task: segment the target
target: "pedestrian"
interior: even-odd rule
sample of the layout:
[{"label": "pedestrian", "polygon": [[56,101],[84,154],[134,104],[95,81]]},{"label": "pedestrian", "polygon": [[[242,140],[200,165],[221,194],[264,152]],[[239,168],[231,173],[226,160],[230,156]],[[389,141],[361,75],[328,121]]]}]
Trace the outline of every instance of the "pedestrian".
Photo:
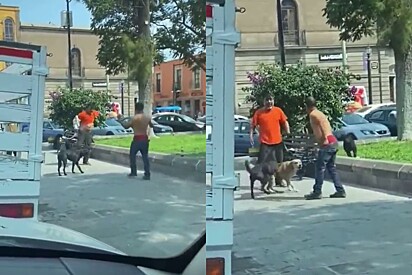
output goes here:
[{"label": "pedestrian", "polygon": [[121,124],[127,129],[131,127],[134,132],[134,136],[130,146],[129,156],[130,158],[130,166],[131,172],[127,175],[130,177],[137,177],[137,170],[136,157],[138,152],[140,152],[142,157],[143,162],[144,172],[143,180],[150,180],[151,173],[150,172],[150,166],[148,154],[149,153],[150,131],[153,127],[151,115],[144,115],[144,107],[143,103],[139,102],[135,106],[135,116],[131,119]]},{"label": "pedestrian", "polygon": [[91,152],[91,146],[93,141],[92,136],[92,128],[93,130],[95,120],[100,114],[98,111],[94,110],[89,106],[84,110],[77,115],[78,119],[80,122],[80,126],[78,136],[78,142],[77,140],[78,145],[83,146],[88,149],[88,153],[83,157],[83,164],[86,165],[90,165],[89,160]]},{"label": "pedestrian", "polygon": [[259,127],[260,148],[259,149],[258,163],[261,163],[269,161],[277,161],[277,163],[283,163],[283,155],[284,147],[282,137],[282,129],[288,134],[290,134],[290,128],[286,116],[281,108],[275,107],[273,97],[269,95],[264,99],[264,106],[256,111],[253,116],[250,131],[250,142],[253,147],[254,145],[254,138],[255,128]]},{"label": "pedestrian", "polygon": [[336,166],[335,162],[338,149],[338,142],[336,138],[333,134],[331,125],[324,113],[323,113],[316,108],[316,100],[312,97],[308,97],[305,102],[306,106],[306,110],[309,117],[311,127],[316,140],[320,146],[315,166],[315,183],[313,187],[313,192],[304,196],[307,200],[322,199],[322,189],[324,178],[325,170],[328,170],[334,184],[336,191],[335,193],[330,195],[330,198],[346,198],[346,193],[344,187],[343,187],[337,174]]}]

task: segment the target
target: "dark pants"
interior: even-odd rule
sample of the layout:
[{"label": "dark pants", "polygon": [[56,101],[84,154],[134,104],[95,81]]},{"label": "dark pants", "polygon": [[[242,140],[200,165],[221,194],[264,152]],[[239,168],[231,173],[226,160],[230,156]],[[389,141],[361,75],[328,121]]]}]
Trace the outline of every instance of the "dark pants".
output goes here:
[{"label": "dark pants", "polygon": [[84,148],[88,149],[88,153],[83,157],[83,162],[84,164],[88,163],[89,157],[90,159],[92,140],[92,135],[91,131],[79,130],[78,139],[77,143],[78,143],[79,146],[84,146]]},{"label": "dark pants", "polygon": [[337,174],[335,162],[336,160],[337,148],[333,146],[327,146],[320,148],[318,153],[318,157],[316,161],[315,176],[315,184],[313,187],[313,192],[317,194],[322,193],[322,188],[325,174],[325,170],[327,170],[335,186],[336,192],[345,192],[343,187]]},{"label": "dark pants", "polygon": [[283,156],[284,146],[282,142],[280,143],[271,145],[262,143],[260,145],[259,154],[257,163],[261,163],[271,161],[275,161],[278,163],[282,163],[283,161]]},{"label": "dark pants", "polygon": [[150,165],[148,156],[149,146],[149,140],[133,140],[130,147],[130,154],[129,152],[130,159],[130,163],[131,175],[137,175],[137,170],[136,157],[138,152],[140,152],[142,157],[144,168],[144,175],[146,176],[150,176]]}]

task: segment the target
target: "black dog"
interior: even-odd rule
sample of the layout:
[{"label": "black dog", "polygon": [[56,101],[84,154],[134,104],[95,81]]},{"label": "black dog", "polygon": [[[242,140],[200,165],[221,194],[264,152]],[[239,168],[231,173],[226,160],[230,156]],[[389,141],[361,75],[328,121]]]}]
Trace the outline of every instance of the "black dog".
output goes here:
[{"label": "black dog", "polygon": [[357,148],[353,135],[349,134],[344,137],[343,144],[344,151],[345,151],[348,157],[357,157]]},{"label": "black dog", "polygon": [[81,173],[84,173],[79,164],[80,159],[85,156],[88,152],[88,150],[77,146],[77,144],[70,144],[69,141],[61,141],[61,144],[60,149],[57,155],[58,161],[58,172],[59,176],[61,176],[61,172],[60,171],[61,167],[63,167],[63,173],[66,177],[67,174],[65,170],[67,165],[67,161],[70,160],[72,163],[72,173],[75,173],[74,169],[76,165],[77,167]]},{"label": "black dog", "polygon": [[273,177],[277,169],[278,165],[276,161],[272,161],[264,163],[259,163],[252,167],[249,161],[247,159],[245,162],[245,166],[250,176],[250,184],[251,196],[254,200],[254,184],[257,179],[262,185],[261,189],[264,193],[269,194],[272,192],[278,192],[273,189]]}]

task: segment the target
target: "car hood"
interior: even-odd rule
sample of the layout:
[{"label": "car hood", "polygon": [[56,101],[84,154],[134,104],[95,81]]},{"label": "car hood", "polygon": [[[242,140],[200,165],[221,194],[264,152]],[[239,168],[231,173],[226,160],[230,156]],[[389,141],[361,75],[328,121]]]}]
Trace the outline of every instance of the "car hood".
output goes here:
[{"label": "car hood", "polygon": [[360,130],[377,131],[384,130],[388,130],[388,129],[385,125],[377,123],[364,123],[366,124],[361,124],[349,125],[342,127],[345,129]]},{"label": "car hood", "polygon": [[68,244],[86,247],[96,249],[115,254],[126,255],[125,253],[98,240],[76,231],[55,225],[26,219],[19,219],[0,217],[0,236],[13,237],[25,238],[62,243],[63,244]]}]

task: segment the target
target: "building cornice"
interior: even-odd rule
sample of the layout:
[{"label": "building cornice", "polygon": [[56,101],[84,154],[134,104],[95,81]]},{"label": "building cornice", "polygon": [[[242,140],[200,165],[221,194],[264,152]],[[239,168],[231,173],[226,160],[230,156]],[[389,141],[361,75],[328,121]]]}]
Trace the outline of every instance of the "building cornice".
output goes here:
[{"label": "building cornice", "polygon": [[[68,31],[64,28],[59,26],[49,25],[43,25],[25,24],[21,24],[20,26],[20,30],[23,31],[27,30],[28,31],[43,31],[59,33],[62,32],[66,33]],[[92,34],[91,30],[87,28],[84,28],[72,27],[71,30],[73,33]]]}]

